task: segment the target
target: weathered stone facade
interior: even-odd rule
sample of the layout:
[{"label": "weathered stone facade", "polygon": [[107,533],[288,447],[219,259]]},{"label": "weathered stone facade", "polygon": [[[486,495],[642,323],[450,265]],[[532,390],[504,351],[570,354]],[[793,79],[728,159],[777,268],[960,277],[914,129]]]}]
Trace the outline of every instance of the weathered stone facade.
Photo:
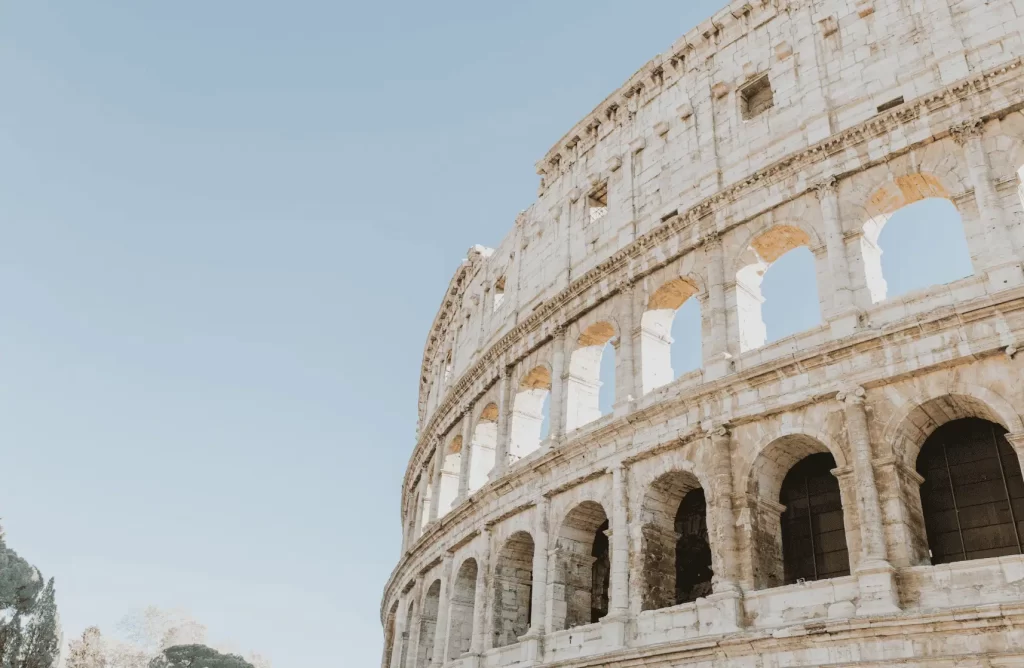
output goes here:
[{"label": "weathered stone facade", "polygon": [[[403,554],[383,593],[384,668],[442,666],[639,665],[755,668],[774,666],[1024,666],[1024,560],[1017,514],[1024,440],[1024,237],[1024,0],[752,0],[732,3],[653,60],[568,133],[537,165],[542,180],[538,199],[497,249],[474,247],[452,280],[423,352],[418,440],[402,487]],[[961,215],[974,274],[958,281],[887,300],[877,236],[893,211],[930,196],[949,199]],[[766,345],[759,280],[773,261],[800,245],[815,255],[822,326]],[[936,430],[954,423],[991,428],[991,467],[957,488],[957,477],[982,468],[972,460],[932,473],[921,466]],[[667,354],[673,313],[690,298],[701,304],[703,368],[674,379]],[[607,416],[597,410],[598,366],[607,342],[616,346],[615,407]],[[985,496],[976,506],[993,517],[980,528],[965,525],[957,493]],[[934,479],[948,486],[954,508],[939,505]],[[550,400],[549,435],[541,441],[544,399]]]}]

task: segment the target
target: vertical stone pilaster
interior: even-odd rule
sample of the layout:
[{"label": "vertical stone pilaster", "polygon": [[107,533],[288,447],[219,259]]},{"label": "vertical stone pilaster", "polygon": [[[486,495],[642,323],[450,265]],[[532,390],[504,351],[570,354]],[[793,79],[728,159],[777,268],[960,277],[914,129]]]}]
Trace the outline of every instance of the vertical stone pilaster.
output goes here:
[{"label": "vertical stone pilaster", "polygon": [[510,444],[512,405],[511,387],[512,383],[512,373],[503,363],[499,370],[498,415],[497,438],[495,453],[495,463],[489,477],[490,480],[498,479],[504,474],[508,466],[508,457]]},{"label": "vertical stone pilaster", "polygon": [[432,523],[437,520],[439,511],[440,488],[444,454],[442,445],[439,439],[434,438],[434,449],[432,493],[429,513],[428,522]]},{"label": "vertical stone pilaster", "polygon": [[411,603],[406,595],[402,595],[400,600],[396,615],[391,658],[389,668],[405,668],[402,665],[402,657],[407,641],[408,631],[405,627],[405,623],[408,607]]},{"label": "vertical stone pilaster", "polygon": [[899,611],[894,568],[888,563],[879,497],[874,474],[865,403],[865,390],[861,387],[852,387],[838,393],[837,398],[844,406],[848,444],[852,454],[858,511],[861,557],[857,572],[861,594],[858,606],[858,614],[887,614]]},{"label": "vertical stone pilaster", "polygon": [[470,653],[479,656],[486,650],[486,630],[488,591],[491,547],[491,529],[486,527],[481,531],[484,548],[478,560],[478,569],[475,590],[473,627]]},{"label": "vertical stone pilaster", "polygon": [[453,505],[457,505],[466,499],[469,494],[469,480],[472,464],[472,457],[473,453],[472,440],[473,433],[472,426],[472,405],[467,407],[462,416],[462,448],[460,460],[460,467],[457,497]]},{"label": "vertical stone pilaster", "polygon": [[557,441],[564,435],[566,420],[566,401],[567,367],[565,363],[566,349],[566,335],[565,326],[557,328],[551,344],[552,348],[551,399],[549,409],[549,438],[553,441]]},{"label": "vertical stone pilaster", "polygon": [[736,570],[738,558],[734,514],[732,506],[733,490],[732,451],[732,441],[728,424],[717,424],[711,429],[710,438],[712,454],[715,511],[713,535],[717,540],[717,545],[713,545],[713,554],[718,555],[718,563],[715,568],[713,588],[716,593],[738,590]]},{"label": "vertical stone pilaster", "polygon": [[635,385],[636,375],[634,365],[637,357],[633,332],[635,325],[634,302],[634,283],[628,282],[622,288],[619,296],[620,302],[618,312],[619,327],[618,340],[616,347],[615,394],[614,410],[617,415],[628,413],[629,405],[638,395]]},{"label": "vertical stone pilaster", "polygon": [[609,601],[609,614],[604,619],[603,636],[607,648],[623,647],[625,643],[625,627],[628,620],[629,558],[628,495],[625,466],[620,462],[610,468],[612,479],[612,511],[610,521],[609,542],[611,563]]},{"label": "vertical stone pilaster", "polygon": [[549,595],[547,583],[548,579],[549,531],[549,499],[543,496],[538,499],[535,509],[534,540],[534,554],[532,568],[532,591],[530,629],[522,639],[525,644],[523,659],[529,662],[540,662],[542,657],[542,639],[548,629],[546,627],[549,617],[547,613]]},{"label": "vertical stone pilaster", "polygon": [[983,268],[987,275],[990,289],[997,290],[1024,284],[1024,278],[1007,225],[1006,219],[997,193],[982,138],[984,123],[979,120],[971,120],[951,126],[950,132],[954,139],[963,149],[970,178],[973,186],[980,221],[983,227],[986,248]]},{"label": "vertical stone pilaster", "polygon": [[818,200],[821,208],[829,268],[831,276],[833,296],[829,321],[833,334],[837,337],[845,336],[852,333],[859,325],[859,313],[854,304],[849,265],[839,209],[838,182],[834,176],[829,176],[813,185]]},{"label": "vertical stone pilaster", "polygon": [[451,583],[454,554],[446,553],[443,559],[439,600],[432,659],[430,665],[434,668],[440,668],[443,664],[448,642]]},{"label": "vertical stone pilaster", "polygon": [[412,599],[413,613],[411,620],[412,628],[407,630],[409,646],[409,650],[405,664],[402,668],[408,668],[415,665],[415,657],[418,656],[419,646],[424,640],[421,636],[423,585],[424,577],[421,573],[417,578],[414,586],[410,593]]},{"label": "vertical stone pilaster", "polygon": [[706,307],[708,312],[704,317],[710,324],[709,336],[703,343],[704,348],[703,357],[706,380],[712,380],[726,375],[731,371],[732,355],[738,347],[731,346],[728,322],[728,310],[726,288],[725,260],[721,237],[716,232],[705,236],[702,241],[708,277]]}]

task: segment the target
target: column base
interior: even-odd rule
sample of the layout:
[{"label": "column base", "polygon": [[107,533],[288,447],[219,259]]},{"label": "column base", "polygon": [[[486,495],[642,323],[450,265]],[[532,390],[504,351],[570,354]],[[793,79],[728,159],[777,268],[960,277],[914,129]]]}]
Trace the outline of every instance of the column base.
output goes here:
[{"label": "column base", "polygon": [[632,408],[634,401],[633,397],[630,396],[627,400],[613,404],[613,415],[616,417],[620,417],[628,414],[632,412]]},{"label": "column base", "polygon": [[602,619],[602,637],[604,648],[608,650],[612,650],[625,647],[626,631],[626,626],[629,619],[627,614],[623,613],[612,613]]},{"label": "column base", "polygon": [[704,360],[704,380],[709,381],[716,380],[728,375],[733,372],[733,357],[728,353],[719,353]]},{"label": "column base", "polygon": [[1020,262],[1013,261],[996,266],[986,270],[986,285],[990,292],[994,292],[1024,285],[1024,271],[1021,266]]},{"label": "column base", "polygon": [[899,598],[896,580],[896,571],[887,561],[879,560],[867,562],[857,569],[858,587],[860,595],[855,613],[859,616],[887,615],[900,613]]},{"label": "column base", "polygon": [[860,329],[862,321],[863,313],[860,309],[850,306],[842,309],[833,314],[828,320],[830,331],[833,339],[840,339],[855,333]]},{"label": "column base", "polygon": [[739,589],[734,589],[715,593],[705,598],[698,598],[696,602],[700,633],[702,635],[717,635],[738,632],[743,626],[742,594]]},{"label": "column base", "polygon": [[543,636],[538,632],[535,633],[532,629],[525,635],[518,638],[521,644],[521,662],[527,666],[530,666],[542,663],[542,642]]},{"label": "column base", "polygon": [[483,664],[482,657],[480,654],[472,653],[468,653],[460,656],[461,668],[480,668]]}]

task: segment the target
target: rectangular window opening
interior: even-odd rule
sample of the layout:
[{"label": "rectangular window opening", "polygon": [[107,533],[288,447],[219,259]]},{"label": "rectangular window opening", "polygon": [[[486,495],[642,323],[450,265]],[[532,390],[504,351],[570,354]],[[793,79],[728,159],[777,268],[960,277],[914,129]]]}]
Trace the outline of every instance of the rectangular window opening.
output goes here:
[{"label": "rectangular window opening", "polygon": [[607,215],[608,209],[608,184],[606,180],[593,189],[587,197],[588,221],[594,223],[600,220]]}]

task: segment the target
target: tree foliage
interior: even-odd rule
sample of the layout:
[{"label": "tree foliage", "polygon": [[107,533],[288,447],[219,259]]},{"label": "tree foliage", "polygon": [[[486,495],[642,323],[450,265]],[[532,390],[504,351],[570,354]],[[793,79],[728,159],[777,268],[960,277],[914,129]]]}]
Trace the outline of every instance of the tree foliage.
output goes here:
[{"label": "tree foliage", "polygon": [[52,578],[44,585],[40,572],[7,546],[0,529],[0,668],[55,668],[59,657],[61,640],[61,634],[55,598],[54,582]]},{"label": "tree foliage", "polygon": [[254,668],[253,664],[234,654],[223,654],[205,645],[199,644],[169,646],[149,663],[149,668]]},{"label": "tree foliage", "polygon": [[69,649],[65,668],[108,668],[108,664],[100,628],[93,626],[84,631],[81,638],[72,640],[69,644]]}]

